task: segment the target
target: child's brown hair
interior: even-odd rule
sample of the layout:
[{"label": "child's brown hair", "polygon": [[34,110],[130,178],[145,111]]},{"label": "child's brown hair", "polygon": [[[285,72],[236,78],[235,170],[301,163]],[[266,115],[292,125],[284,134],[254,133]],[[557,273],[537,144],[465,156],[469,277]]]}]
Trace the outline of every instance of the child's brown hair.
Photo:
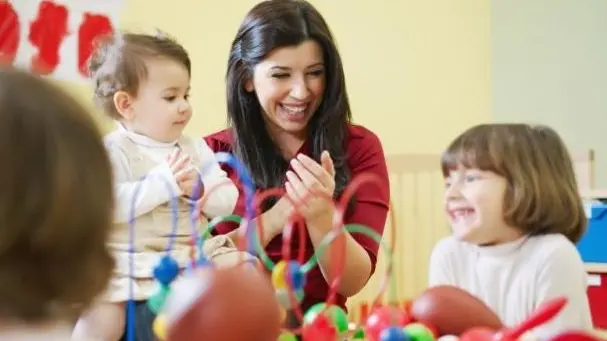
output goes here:
[{"label": "child's brown hair", "polygon": [[115,35],[105,37],[97,42],[95,50],[89,62],[89,71],[94,83],[94,101],[106,114],[115,119],[120,118],[114,104],[114,94],[120,91],[124,91],[136,97],[142,81],[146,79],[148,73],[146,62],[153,58],[167,58],[183,65],[191,75],[191,62],[186,49],[174,39],[164,34],[153,35],[134,33],[120,33]]},{"label": "child's brown hair", "polygon": [[107,286],[114,263],[107,245],[110,231],[113,203],[112,175],[110,163],[103,145],[101,133],[88,111],[74,99],[49,81],[18,70],[0,69],[0,169],[0,319],[14,319],[31,323],[76,317]]},{"label": "child's brown hair", "polygon": [[474,168],[493,172],[505,178],[508,184],[504,200],[504,219],[507,224],[517,227],[530,235],[557,233],[563,234],[573,242],[577,242],[584,232],[586,225],[586,218],[581,198],[578,189],[571,157],[563,141],[554,130],[546,126],[533,126],[525,124],[482,124],[471,128],[460,135],[451,143],[443,154],[441,162],[443,175],[447,177],[450,171],[459,167]]}]

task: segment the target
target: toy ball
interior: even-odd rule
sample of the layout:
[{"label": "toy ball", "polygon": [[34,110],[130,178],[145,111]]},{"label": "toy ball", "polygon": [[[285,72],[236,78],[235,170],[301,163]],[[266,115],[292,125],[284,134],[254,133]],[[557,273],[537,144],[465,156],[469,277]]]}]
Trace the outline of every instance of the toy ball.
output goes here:
[{"label": "toy ball", "polygon": [[404,331],[409,337],[412,341],[434,341],[436,336],[431,328],[421,323],[411,323],[404,327]]},{"label": "toy ball", "polygon": [[374,309],[365,321],[364,333],[368,341],[380,341],[380,334],[383,330],[394,326],[402,329],[406,324],[412,321],[411,317],[402,309],[391,306],[384,306]]},{"label": "toy ball", "polygon": [[[295,261],[286,261],[282,260],[276,264],[272,272],[272,282],[276,290],[282,289],[286,289],[289,283],[291,283],[294,290],[298,291],[302,290],[305,284],[305,275],[298,263]],[[286,279],[290,276],[290,280]]]},{"label": "toy ball", "polygon": [[380,341],[408,341],[409,339],[408,335],[401,328],[394,326],[385,329],[381,331],[380,336]]},{"label": "toy ball", "polygon": [[302,332],[302,337],[303,341],[333,341],[337,340],[338,334],[333,322],[324,314],[319,314],[310,324],[304,324]]},{"label": "toy ball", "polygon": [[472,327],[485,327],[495,331],[500,330],[503,326],[498,316],[479,299],[465,291],[453,286],[445,286],[432,287],[426,290],[416,299],[412,302],[411,309],[411,314],[415,320],[434,327],[439,336],[451,334],[452,335],[460,335]]},{"label": "toy ball", "polygon": [[493,330],[489,328],[485,327],[473,327],[462,334],[459,339],[461,341],[495,341],[495,334]]},{"label": "toy ball", "polygon": [[337,331],[337,332],[342,333],[349,330],[349,323],[348,318],[346,313],[343,309],[336,305],[332,305],[328,307],[325,303],[317,303],[308,309],[304,316],[304,324],[312,324],[317,317],[321,314],[327,315],[330,319]]},{"label": "toy ball", "polygon": [[257,268],[246,264],[225,268],[217,268],[205,267],[176,281],[164,307],[162,314],[167,316],[167,325],[166,341],[229,341],[240,340],[263,341],[276,341],[281,331],[281,318],[278,304],[274,295],[274,290],[268,277]]},{"label": "toy ball", "polygon": [[454,335],[443,335],[436,341],[459,341],[459,337]]},{"label": "toy ball", "polygon": [[166,338],[167,320],[166,316],[162,315],[158,315],[155,319],[153,323],[153,331],[156,336],[159,340],[165,340]]}]

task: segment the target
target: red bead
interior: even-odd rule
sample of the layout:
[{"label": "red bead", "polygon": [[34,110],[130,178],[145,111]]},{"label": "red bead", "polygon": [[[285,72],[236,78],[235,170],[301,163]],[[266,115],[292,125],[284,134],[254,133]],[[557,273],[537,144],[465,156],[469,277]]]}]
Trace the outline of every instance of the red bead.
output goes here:
[{"label": "red bead", "polygon": [[402,328],[408,323],[412,322],[412,318],[402,309],[390,306],[384,306],[374,309],[366,320],[365,327],[365,335],[368,341],[379,341],[381,332],[385,329],[393,326]]},{"label": "red bead", "polygon": [[337,338],[337,331],[332,322],[324,315],[318,315],[311,323],[304,326],[302,334],[303,334],[303,341],[335,341]]}]

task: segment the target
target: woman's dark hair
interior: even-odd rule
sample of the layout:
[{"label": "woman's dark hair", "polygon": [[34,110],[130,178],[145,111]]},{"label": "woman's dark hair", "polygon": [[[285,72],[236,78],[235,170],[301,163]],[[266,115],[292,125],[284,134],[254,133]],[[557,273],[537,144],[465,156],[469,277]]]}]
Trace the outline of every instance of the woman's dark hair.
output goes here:
[{"label": "woman's dark hair", "polygon": [[262,114],[262,109],[254,93],[245,91],[246,82],[253,77],[254,67],[259,63],[272,51],[278,48],[298,45],[308,40],[312,40],[318,43],[322,49],[326,76],[326,88],[322,102],[308,124],[308,137],[311,142],[311,156],[318,162],[323,149],[329,151],[335,165],[336,196],[342,193],[350,179],[350,173],[345,154],[344,142],[347,136],[347,127],[351,120],[351,112],[346,90],[345,78],[341,59],[328,25],[318,11],[308,1],[294,0],[271,0],[262,2],[251,9],[243,21],[232,44],[229,58],[227,76],[227,98],[228,120],[235,142],[234,152],[247,166],[258,188],[281,187],[289,163],[283,157],[267,132]]}]

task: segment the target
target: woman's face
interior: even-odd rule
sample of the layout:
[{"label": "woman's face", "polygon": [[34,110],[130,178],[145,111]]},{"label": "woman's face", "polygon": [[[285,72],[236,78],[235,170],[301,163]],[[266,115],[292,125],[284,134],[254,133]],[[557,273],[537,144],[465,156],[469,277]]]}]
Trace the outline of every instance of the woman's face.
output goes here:
[{"label": "woman's face", "polygon": [[319,44],[312,40],[307,40],[299,45],[279,48],[275,49],[261,62],[254,69],[253,79],[246,84],[246,90],[255,92],[263,111],[264,117],[271,133],[286,133],[304,137],[308,122],[322,101],[325,88],[325,73],[322,49]]}]

